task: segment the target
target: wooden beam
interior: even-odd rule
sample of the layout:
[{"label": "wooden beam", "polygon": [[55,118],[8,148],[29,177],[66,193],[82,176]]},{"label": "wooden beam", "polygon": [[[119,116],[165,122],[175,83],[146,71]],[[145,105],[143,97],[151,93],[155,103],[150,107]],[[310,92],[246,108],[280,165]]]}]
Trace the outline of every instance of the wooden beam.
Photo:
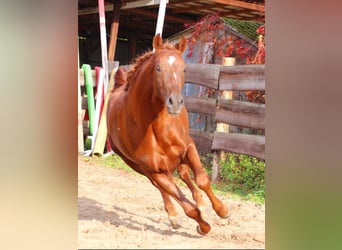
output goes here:
[{"label": "wooden beam", "polygon": [[215,121],[219,123],[225,123],[231,125],[257,129],[265,129],[265,114],[259,113],[261,114],[253,113],[237,113],[221,108],[219,108],[216,113],[215,116]]},{"label": "wooden beam", "polygon": [[215,132],[214,134],[212,148],[214,150],[223,150],[236,153],[250,155],[256,157],[260,159],[265,159],[265,136],[254,135],[244,134],[236,134],[232,133],[230,134],[222,132]]},{"label": "wooden beam", "polygon": [[237,7],[249,9],[258,11],[263,12],[265,12],[265,5],[258,4],[245,2],[236,0],[208,0],[211,2],[217,3],[234,6]]},{"label": "wooden beam", "polygon": [[186,13],[201,10],[206,9],[204,10],[209,10],[215,8],[222,7],[222,5],[220,4],[215,4],[209,5],[205,4],[205,5],[196,6],[192,6],[186,5],[189,7],[183,8],[178,8],[172,11],[173,14],[182,13]]},{"label": "wooden beam", "polygon": [[[135,14],[151,17],[151,18],[156,19],[158,14],[157,12],[149,11],[141,9],[130,9],[126,11],[128,11]],[[195,22],[194,20],[190,20],[190,19],[183,18],[167,15],[165,17],[166,22],[167,21],[172,21],[182,23],[194,24]]]},{"label": "wooden beam", "polygon": [[217,65],[213,64],[186,64],[185,73],[185,82],[189,83],[193,83],[211,88],[216,89],[218,88],[218,84],[220,73],[220,69]]},{"label": "wooden beam", "polygon": [[[78,11],[78,16],[83,15],[94,14],[99,12],[98,7],[88,7],[90,8],[86,8],[80,9]],[[112,11],[113,11],[114,7],[114,5],[112,4],[105,4],[104,9],[105,7],[105,12]]]},{"label": "wooden beam", "polygon": [[265,114],[265,104],[248,102],[247,101],[229,100],[222,98],[218,97],[218,106],[221,108],[237,113],[242,113]]},{"label": "wooden beam", "polygon": [[217,108],[216,105],[216,99],[211,98],[207,98],[188,96],[184,96],[185,104],[186,108],[188,112],[204,114],[215,115],[216,113]]},{"label": "wooden beam", "polygon": [[114,61],[116,47],[119,24],[119,21],[121,4],[121,0],[115,0],[114,12],[114,16],[113,21],[111,25],[111,30],[109,47],[108,52],[108,61]]},{"label": "wooden beam", "polygon": [[220,66],[220,70],[219,89],[222,90],[265,90],[265,65],[250,65],[239,65],[232,67]]},{"label": "wooden beam", "polygon": [[[187,13],[194,12],[204,10],[211,10],[215,8],[221,7],[222,9],[222,4],[212,4],[214,5],[210,5],[191,7],[182,8],[171,10],[172,15],[173,14],[183,13]],[[238,16],[235,18],[239,18],[243,19],[245,18],[241,16],[241,17],[237,15],[244,14],[252,15],[253,17],[256,15],[252,13],[254,10],[249,9],[233,10],[229,10],[225,9],[225,11],[220,11],[220,16],[224,17],[231,16]],[[258,18],[251,18],[253,19],[257,19]]]},{"label": "wooden beam", "polygon": [[[124,5],[123,5],[121,9],[128,9],[144,7],[149,6],[158,5],[160,4],[160,0],[141,0],[139,1],[128,2]],[[166,0],[166,4],[168,4],[168,2],[170,1]]]},{"label": "wooden beam", "polygon": [[197,2],[199,1],[189,0],[180,0],[176,1],[174,0],[168,4],[170,5],[168,6],[172,6],[186,3],[191,2],[191,3],[195,3],[199,4]]}]

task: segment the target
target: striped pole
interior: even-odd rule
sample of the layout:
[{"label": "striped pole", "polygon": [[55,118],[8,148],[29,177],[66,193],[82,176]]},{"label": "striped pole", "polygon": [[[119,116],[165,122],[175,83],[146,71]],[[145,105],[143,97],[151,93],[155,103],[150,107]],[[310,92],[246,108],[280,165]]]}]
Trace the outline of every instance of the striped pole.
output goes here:
[{"label": "striped pole", "polygon": [[95,67],[96,74],[97,78],[97,82],[96,87],[97,85],[96,102],[95,108],[94,123],[94,136],[96,136],[98,131],[98,128],[100,120],[100,116],[103,103],[103,96],[104,78],[104,71],[103,69],[99,67]]},{"label": "striped pole", "polygon": [[105,95],[107,93],[108,85],[108,66],[107,51],[107,47],[106,30],[105,17],[104,0],[98,0],[99,14],[100,34],[101,47],[102,61],[102,67],[104,70],[104,91]]},{"label": "striped pole", "polygon": [[79,74],[80,76],[79,67],[79,50],[78,53],[78,152],[81,153],[84,151],[84,147],[83,128],[83,124],[82,107],[81,103],[82,101],[81,91],[80,88],[81,88],[80,83],[80,79]]}]

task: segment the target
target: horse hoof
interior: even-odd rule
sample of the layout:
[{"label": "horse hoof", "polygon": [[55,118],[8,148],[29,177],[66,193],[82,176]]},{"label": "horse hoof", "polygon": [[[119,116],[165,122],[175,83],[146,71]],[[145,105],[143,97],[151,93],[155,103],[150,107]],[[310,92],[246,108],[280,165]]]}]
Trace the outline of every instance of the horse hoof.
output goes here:
[{"label": "horse hoof", "polygon": [[171,225],[173,229],[178,229],[182,226],[180,224],[173,222],[171,222]]},{"label": "horse hoof", "polygon": [[169,217],[170,223],[173,229],[179,229],[181,227],[181,223],[180,218],[176,217]]},{"label": "horse hoof", "polygon": [[201,213],[202,220],[203,218],[204,220],[210,216],[210,213],[211,211],[209,207],[205,207],[202,206],[198,207]]},{"label": "horse hoof", "polygon": [[205,227],[204,230],[201,229],[199,225],[197,225],[196,230],[197,228],[197,232],[201,235],[206,235],[210,230],[210,228],[209,223],[206,229]]},{"label": "horse hoof", "polygon": [[221,210],[220,209],[217,213],[220,217],[225,219],[229,217],[230,217],[231,213],[230,214],[230,210],[227,205],[224,205]]}]

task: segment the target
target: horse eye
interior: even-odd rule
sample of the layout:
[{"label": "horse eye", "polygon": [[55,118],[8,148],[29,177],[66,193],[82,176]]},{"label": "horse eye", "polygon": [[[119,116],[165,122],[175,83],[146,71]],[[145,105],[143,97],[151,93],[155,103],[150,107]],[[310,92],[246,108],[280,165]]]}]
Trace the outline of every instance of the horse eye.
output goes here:
[{"label": "horse eye", "polygon": [[162,70],[161,69],[159,65],[158,66],[157,64],[156,69],[158,72]]}]

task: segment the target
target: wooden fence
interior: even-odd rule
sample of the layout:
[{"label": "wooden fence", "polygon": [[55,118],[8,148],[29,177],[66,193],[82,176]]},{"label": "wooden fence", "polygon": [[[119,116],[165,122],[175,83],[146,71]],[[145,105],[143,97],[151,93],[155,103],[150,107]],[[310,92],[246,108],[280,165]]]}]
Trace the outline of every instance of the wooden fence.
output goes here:
[{"label": "wooden fence", "polygon": [[[204,86],[214,90],[225,91],[265,90],[265,65],[249,65],[223,66],[215,64],[187,64],[185,72],[185,82]],[[244,101],[230,100],[222,98],[195,97],[185,96],[185,105],[188,111],[194,113],[205,114],[213,116],[215,122],[255,129],[265,129],[265,104],[252,103]],[[206,131],[201,130],[190,129],[190,133],[195,142],[197,147],[200,152],[208,152],[221,150],[231,152],[250,155],[261,159],[265,159],[265,136],[259,135],[237,133],[215,132],[211,133]],[[84,135],[89,135],[89,127],[84,120],[83,125]],[[87,100],[83,96],[82,103],[82,109],[87,109]],[[84,84],[83,70],[80,70],[81,89]],[[92,76],[95,78],[95,71]]]},{"label": "wooden fence", "polygon": [[[226,91],[265,90],[265,65],[249,65],[223,66],[215,64],[186,64],[185,82],[192,83],[204,86],[214,90]],[[190,112],[210,115],[214,117],[215,122],[255,129],[265,129],[265,104],[253,103],[244,101],[228,100],[223,98],[191,97],[186,95],[185,100],[186,109]],[[265,159],[265,136],[259,135],[237,133],[215,132],[213,133],[191,129],[190,133],[196,144],[200,152],[209,152],[213,150],[220,150],[250,155],[261,159]]]}]

